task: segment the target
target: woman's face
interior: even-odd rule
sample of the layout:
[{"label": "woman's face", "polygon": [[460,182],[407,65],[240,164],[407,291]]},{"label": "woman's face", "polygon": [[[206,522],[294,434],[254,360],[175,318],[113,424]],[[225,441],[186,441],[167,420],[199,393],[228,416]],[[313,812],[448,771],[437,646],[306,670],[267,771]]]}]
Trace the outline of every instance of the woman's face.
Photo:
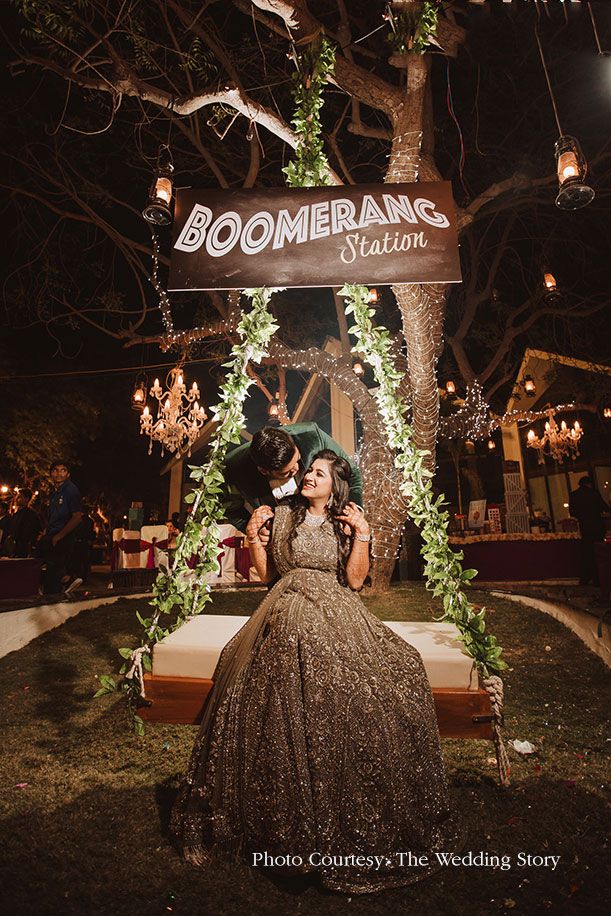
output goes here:
[{"label": "woman's face", "polygon": [[316,458],[304,476],[301,490],[301,494],[308,499],[315,499],[324,498],[325,503],[327,501],[332,492],[332,479],[331,470],[329,462],[321,458]]}]

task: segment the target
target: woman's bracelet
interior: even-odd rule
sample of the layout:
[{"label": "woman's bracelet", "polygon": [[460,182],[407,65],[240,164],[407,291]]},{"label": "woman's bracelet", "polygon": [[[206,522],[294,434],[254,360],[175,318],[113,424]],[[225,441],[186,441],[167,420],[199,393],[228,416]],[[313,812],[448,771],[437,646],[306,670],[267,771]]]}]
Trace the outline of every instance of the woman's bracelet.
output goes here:
[{"label": "woman's bracelet", "polygon": [[356,540],[362,541],[367,543],[371,541],[371,534],[364,535],[362,534],[356,534],[355,536]]}]

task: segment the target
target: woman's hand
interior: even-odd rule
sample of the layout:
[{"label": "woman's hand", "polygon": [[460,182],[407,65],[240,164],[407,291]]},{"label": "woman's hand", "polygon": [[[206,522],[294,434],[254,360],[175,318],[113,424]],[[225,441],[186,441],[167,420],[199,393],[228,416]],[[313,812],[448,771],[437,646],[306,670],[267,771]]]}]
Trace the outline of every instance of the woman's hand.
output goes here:
[{"label": "woman's hand", "polygon": [[353,501],[346,504],[342,514],[336,516],[340,521],[344,522],[344,530],[346,534],[366,536],[370,536],[370,530],[369,525],[361,509]]},{"label": "woman's hand", "polygon": [[274,510],[266,504],[254,510],[246,527],[247,542],[252,545],[259,544],[265,547],[268,545],[271,536],[270,527],[267,523],[274,517]]}]

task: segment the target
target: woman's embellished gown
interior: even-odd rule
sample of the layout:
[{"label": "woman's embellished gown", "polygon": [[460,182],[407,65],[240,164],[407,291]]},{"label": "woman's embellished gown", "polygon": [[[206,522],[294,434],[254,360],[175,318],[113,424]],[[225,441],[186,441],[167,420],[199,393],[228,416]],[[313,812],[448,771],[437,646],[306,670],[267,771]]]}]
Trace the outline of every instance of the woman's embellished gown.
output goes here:
[{"label": "woman's embellished gown", "polygon": [[[359,595],[337,581],[337,540],[329,521],[314,529],[302,523],[292,544],[288,543],[291,509],[280,505],[274,519],[272,553],[280,579],[221,654],[185,779],[172,814],[172,828],[188,860],[204,865],[215,852],[238,852],[253,864],[252,853],[267,852],[270,857],[300,856],[304,862],[291,872],[318,875],[325,887],[347,893],[366,893],[409,884],[439,869],[436,853],[457,851],[463,843],[462,825],[450,799],[430,685],[419,653],[365,609]],[[370,865],[343,864],[346,856],[381,857]],[[408,853],[428,857],[428,866],[408,866]]]}]

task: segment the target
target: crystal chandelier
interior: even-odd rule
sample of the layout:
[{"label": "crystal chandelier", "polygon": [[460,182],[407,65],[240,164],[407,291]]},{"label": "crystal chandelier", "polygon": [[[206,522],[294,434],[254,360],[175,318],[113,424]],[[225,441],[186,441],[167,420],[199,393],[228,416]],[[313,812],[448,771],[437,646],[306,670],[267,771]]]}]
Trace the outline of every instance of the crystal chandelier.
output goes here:
[{"label": "crystal chandelier", "polygon": [[545,429],[542,437],[537,436],[534,430],[530,430],[527,437],[527,446],[538,450],[538,457],[539,463],[543,464],[545,454],[560,463],[567,457],[574,459],[579,453],[579,445],[583,432],[578,421],[574,422],[573,427],[569,428],[565,420],[561,421],[560,428],[555,421],[553,410],[549,409],[548,414],[549,419],[545,422]]},{"label": "crystal chandelier", "polygon": [[182,364],[170,369],[166,379],[167,390],[164,390],[156,378],[149,394],[158,401],[157,418],[154,422],[149,406],[145,406],[140,419],[141,433],[150,436],[149,454],[152,454],[153,441],[159,441],[163,455],[166,451],[181,453],[185,448],[190,456],[192,444],[197,437],[207,416],[204,409],[199,403],[200,394],[196,381],[187,392],[184,380]]}]

